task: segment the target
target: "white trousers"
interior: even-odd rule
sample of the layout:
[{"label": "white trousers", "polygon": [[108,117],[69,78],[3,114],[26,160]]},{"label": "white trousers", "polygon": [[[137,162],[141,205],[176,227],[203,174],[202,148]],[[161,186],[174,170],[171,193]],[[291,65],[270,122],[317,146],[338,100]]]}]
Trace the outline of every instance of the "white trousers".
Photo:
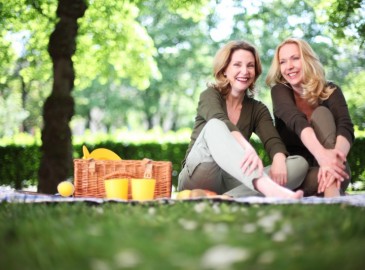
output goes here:
[{"label": "white trousers", "polygon": [[[256,169],[249,175],[245,175],[240,168],[240,164],[245,154],[245,151],[232,135],[226,125],[221,121],[217,119],[212,119],[205,125],[194,144],[186,160],[185,166],[179,174],[178,183],[178,190],[191,189],[207,189],[215,192],[219,194],[226,194],[233,197],[258,196],[263,195],[255,189],[252,182],[259,176]],[[288,178],[286,187],[293,190],[301,185],[308,171],[308,164],[305,159],[300,156],[289,156],[286,161]],[[264,174],[269,174],[270,166],[264,168]]]}]

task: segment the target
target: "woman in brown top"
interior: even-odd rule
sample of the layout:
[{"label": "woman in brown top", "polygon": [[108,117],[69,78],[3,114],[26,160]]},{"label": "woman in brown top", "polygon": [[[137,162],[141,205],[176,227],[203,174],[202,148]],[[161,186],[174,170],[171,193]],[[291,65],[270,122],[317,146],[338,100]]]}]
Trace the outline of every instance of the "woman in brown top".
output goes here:
[{"label": "woman in brown top", "polygon": [[337,85],[326,81],[324,70],[317,56],[307,42],[301,39],[289,38],[283,42],[277,47],[276,52],[265,82],[271,87],[274,115],[277,129],[290,154],[303,156],[309,162],[310,168],[304,182],[300,188],[304,190],[304,196],[320,195],[324,192],[325,197],[338,196],[346,190],[350,180],[349,168],[346,159],[354,139],[354,131],[345,99],[341,90]]},{"label": "woman in brown top", "polygon": [[[256,195],[297,199],[303,196],[303,191],[294,192],[290,190],[298,187],[303,181],[308,169],[308,164],[301,156],[286,158],[287,151],[274,126],[270,113],[264,104],[253,99],[254,84],[261,73],[261,64],[256,49],[251,45],[242,41],[232,41],[221,48],[216,55],[214,61],[214,74],[216,82],[201,94],[198,106],[194,129],[191,136],[191,142],[187,151],[186,157],[183,162],[183,168],[179,176],[178,190],[191,189],[207,189],[217,193],[237,197]],[[253,132],[257,134],[263,143],[265,148],[273,160],[272,166],[264,169],[262,162],[253,147],[248,141]]]}]

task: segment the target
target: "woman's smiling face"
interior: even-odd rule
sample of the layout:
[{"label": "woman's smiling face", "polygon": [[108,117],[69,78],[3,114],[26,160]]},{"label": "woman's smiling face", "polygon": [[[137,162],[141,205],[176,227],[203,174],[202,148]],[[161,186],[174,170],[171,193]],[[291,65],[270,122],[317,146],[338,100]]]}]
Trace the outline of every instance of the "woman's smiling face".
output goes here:
[{"label": "woman's smiling face", "polygon": [[280,70],[282,75],[287,82],[294,88],[301,88],[301,85],[303,82],[302,61],[298,45],[294,43],[289,43],[282,46],[279,51],[279,58]]},{"label": "woman's smiling face", "polygon": [[233,52],[231,56],[231,59],[225,71],[226,78],[229,80],[231,87],[232,92],[243,92],[253,84],[255,80],[255,58],[251,51],[240,49]]}]

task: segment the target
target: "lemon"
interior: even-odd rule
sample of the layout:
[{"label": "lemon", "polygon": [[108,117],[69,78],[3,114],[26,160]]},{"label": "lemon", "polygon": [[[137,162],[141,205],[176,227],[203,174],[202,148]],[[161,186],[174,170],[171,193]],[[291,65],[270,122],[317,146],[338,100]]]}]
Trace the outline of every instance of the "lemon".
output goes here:
[{"label": "lemon", "polygon": [[57,189],[59,194],[64,197],[68,197],[72,195],[74,192],[74,186],[71,182],[67,181],[63,181],[58,184]]}]

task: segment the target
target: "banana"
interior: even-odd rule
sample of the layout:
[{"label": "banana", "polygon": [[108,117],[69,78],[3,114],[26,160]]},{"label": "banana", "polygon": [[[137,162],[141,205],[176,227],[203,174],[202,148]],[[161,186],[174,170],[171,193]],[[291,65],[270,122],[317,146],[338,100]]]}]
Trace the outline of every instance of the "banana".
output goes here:
[{"label": "banana", "polygon": [[84,144],[82,149],[83,151],[83,159],[88,159],[90,154],[86,146]]},{"label": "banana", "polygon": [[82,158],[87,159],[106,160],[122,160],[116,153],[108,149],[104,148],[100,148],[94,149],[90,154],[86,146],[83,146],[83,151],[84,157]]},{"label": "banana", "polygon": [[117,154],[110,150],[105,148],[99,148],[94,150],[90,153],[89,158],[90,158],[102,160],[121,160],[121,159]]}]

